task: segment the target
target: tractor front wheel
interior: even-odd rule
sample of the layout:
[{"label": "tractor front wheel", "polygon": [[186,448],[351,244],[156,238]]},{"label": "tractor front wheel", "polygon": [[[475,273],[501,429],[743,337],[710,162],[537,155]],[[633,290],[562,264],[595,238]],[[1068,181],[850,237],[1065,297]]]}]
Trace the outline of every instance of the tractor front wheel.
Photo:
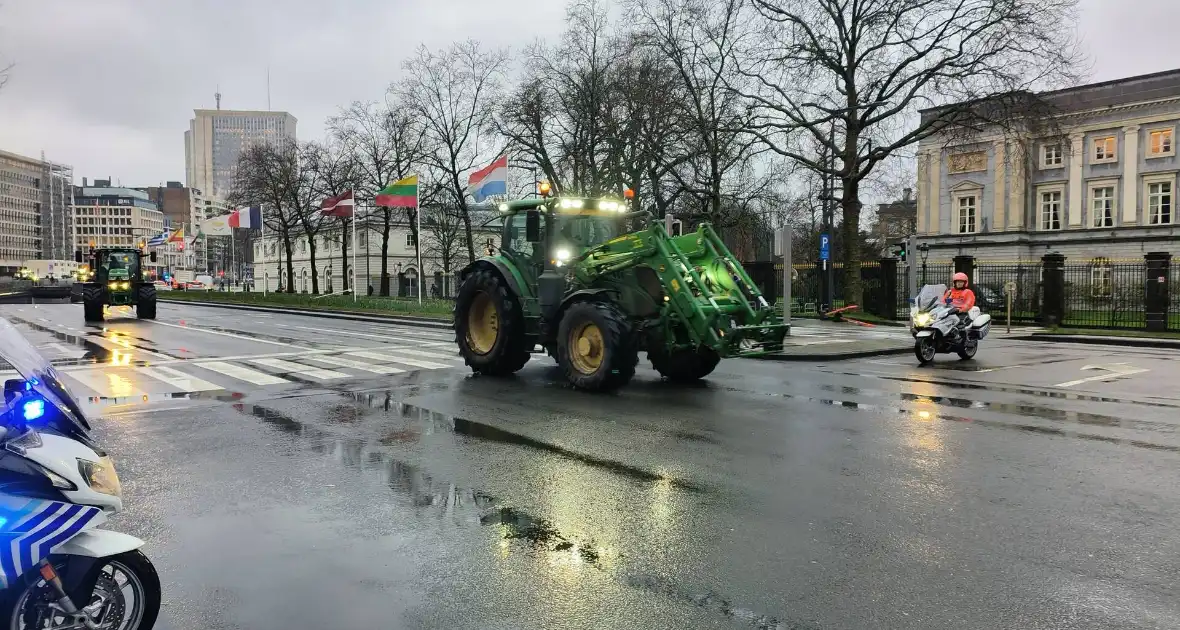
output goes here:
[{"label": "tractor front wheel", "polygon": [[102,289],[98,287],[88,286],[83,289],[82,297],[84,310],[84,318],[86,322],[100,322],[104,321],[104,302]]},{"label": "tractor front wheel", "polygon": [[139,287],[136,306],[136,314],[139,319],[147,319],[152,320],[156,319],[157,301],[156,287],[146,284]]},{"label": "tractor front wheel", "polygon": [[519,371],[529,359],[531,349],[527,345],[524,327],[524,319],[518,302],[499,275],[489,269],[479,269],[467,276],[460,288],[455,304],[454,323],[457,344],[466,364],[476,373],[494,376],[506,376]]},{"label": "tractor front wheel", "polygon": [[569,306],[561,320],[558,333],[558,362],[566,373],[568,379],[576,388],[589,391],[611,391],[628,383],[634,375],[638,357],[634,336],[629,322],[624,313],[612,304],[603,302],[582,302]]},{"label": "tractor front wheel", "polygon": [[692,350],[688,349],[676,350],[669,353],[662,348],[657,350],[649,350],[648,355],[654,369],[670,381],[681,383],[687,383],[699,380],[709,375],[720,362],[720,357],[713,349],[703,347]]}]

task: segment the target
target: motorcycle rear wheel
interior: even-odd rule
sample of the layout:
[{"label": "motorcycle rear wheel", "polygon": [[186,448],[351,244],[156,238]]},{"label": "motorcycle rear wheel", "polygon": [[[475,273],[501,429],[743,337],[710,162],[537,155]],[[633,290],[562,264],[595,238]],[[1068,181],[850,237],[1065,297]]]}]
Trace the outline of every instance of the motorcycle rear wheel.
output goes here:
[{"label": "motorcycle rear wheel", "polygon": [[968,339],[964,344],[957,352],[961,360],[969,360],[973,358],[977,352],[978,348],[978,341],[973,339]]},{"label": "motorcycle rear wheel", "polygon": [[[74,602],[102,630],[150,630],[157,620],[161,604],[161,587],[158,575],[150,560],[141,551],[135,550],[106,558],[101,568],[94,590],[86,602]],[[68,619],[48,608],[48,603],[56,599],[51,587],[43,580],[38,580],[13,597],[6,599],[0,611],[0,617],[6,630],[43,630],[49,628],[86,628],[82,624],[68,625]]]}]

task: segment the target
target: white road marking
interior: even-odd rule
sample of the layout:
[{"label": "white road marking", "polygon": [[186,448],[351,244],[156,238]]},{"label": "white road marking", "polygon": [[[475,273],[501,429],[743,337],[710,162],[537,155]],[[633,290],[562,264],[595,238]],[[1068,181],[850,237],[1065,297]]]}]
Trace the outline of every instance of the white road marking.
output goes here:
[{"label": "white road marking", "polygon": [[93,370],[68,371],[68,376],[95,392],[100,396],[108,398],[131,397],[138,397],[146,394],[135,387],[129,379],[117,370],[108,369],[103,371]]},{"label": "white road marking", "polygon": [[336,356],[326,356],[321,356],[307,357],[307,360],[320,362],[342,367],[346,367],[355,369],[384,375],[402,373],[406,370],[386,365],[376,365],[348,359]]},{"label": "white road marking", "polygon": [[1106,365],[1087,365],[1082,367],[1081,370],[1105,370],[1107,373],[1091,377],[1066,382],[1055,385],[1055,387],[1069,387],[1088,382],[1114,379],[1150,371],[1148,369],[1131,367],[1126,362]]},{"label": "white road marking", "polygon": [[412,359],[408,359],[403,357],[387,353],[368,351],[348,353],[352,356],[356,356],[386,362],[390,362],[413,366],[425,369],[440,369],[454,367],[450,365]]},{"label": "white road marking", "polygon": [[189,375],[185,373],[166,366],[136,367],[136,371],[149,377],[166,383],[180,390],[188,392],[221,390],[225,388]]},{"label": "white road marking", "polygon": [[241,366],[221,361],[195,361],[194,365],[243,381],[262,386],[289,383],[290,381],[270,374]]},{"label": "white road marking", "polygon": [[249,362],[268,367],[288,373],[294,373],[310,377],[319,380],[331,380],[350,377],[346,373],[309,366],[302,364],[280,359],[254,359]]},{"label": "white road marking", "polygon": [[[318,332],[335,335],[343,335],[406,342],[416,343],[421,340],[407,337],[392,336],[388,334],[381,334],[363,333],[350,331],[322,329],[304,326],[284,325],[279,324],[280,327]],[[434,338],[442,338],[421,333],[402,330],[398,330],[397,333],[420,334],[425,337]]]},{"label": "white road marking", "polygon": [[189,326],[184,326],[163,322],[156,320],[143,320],[149,321],[153,324],[186,330],[235,338],[253,342],[292,347],[302,348],[303,346],[282,342],[266,340],[247,336],[195,327]]},{"label": "white road marking", "polygon": [[458,358],[457,352],[450,354],[420,350],[412,348],[406,348],[395,346],[384,346],[381,350],[399,355],[403,354],[413,356],[449,360],[453,360]]}]

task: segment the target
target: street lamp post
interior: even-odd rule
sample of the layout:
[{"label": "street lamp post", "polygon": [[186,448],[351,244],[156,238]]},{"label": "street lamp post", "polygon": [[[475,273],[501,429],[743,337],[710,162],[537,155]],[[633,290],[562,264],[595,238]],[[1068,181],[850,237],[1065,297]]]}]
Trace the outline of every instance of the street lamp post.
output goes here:
[{"label": "street lamp post", "polygon": [[925,242],[918,245],[918,250],[920,254],[922,265],[922,284],[925,284],[927,279],[927,261],[929,253],[929,246]]}]

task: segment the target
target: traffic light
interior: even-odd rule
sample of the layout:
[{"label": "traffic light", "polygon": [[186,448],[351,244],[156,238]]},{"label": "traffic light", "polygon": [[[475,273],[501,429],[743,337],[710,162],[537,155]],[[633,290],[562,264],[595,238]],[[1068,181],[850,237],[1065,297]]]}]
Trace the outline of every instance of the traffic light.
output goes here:
[{"label": "traffic light", "polygon": [[892,246],[891,254],[895,257],[899,259],[904,263],[907,259],[907,249],[906,245],[903,241],[902,243],[897,243]]}]

